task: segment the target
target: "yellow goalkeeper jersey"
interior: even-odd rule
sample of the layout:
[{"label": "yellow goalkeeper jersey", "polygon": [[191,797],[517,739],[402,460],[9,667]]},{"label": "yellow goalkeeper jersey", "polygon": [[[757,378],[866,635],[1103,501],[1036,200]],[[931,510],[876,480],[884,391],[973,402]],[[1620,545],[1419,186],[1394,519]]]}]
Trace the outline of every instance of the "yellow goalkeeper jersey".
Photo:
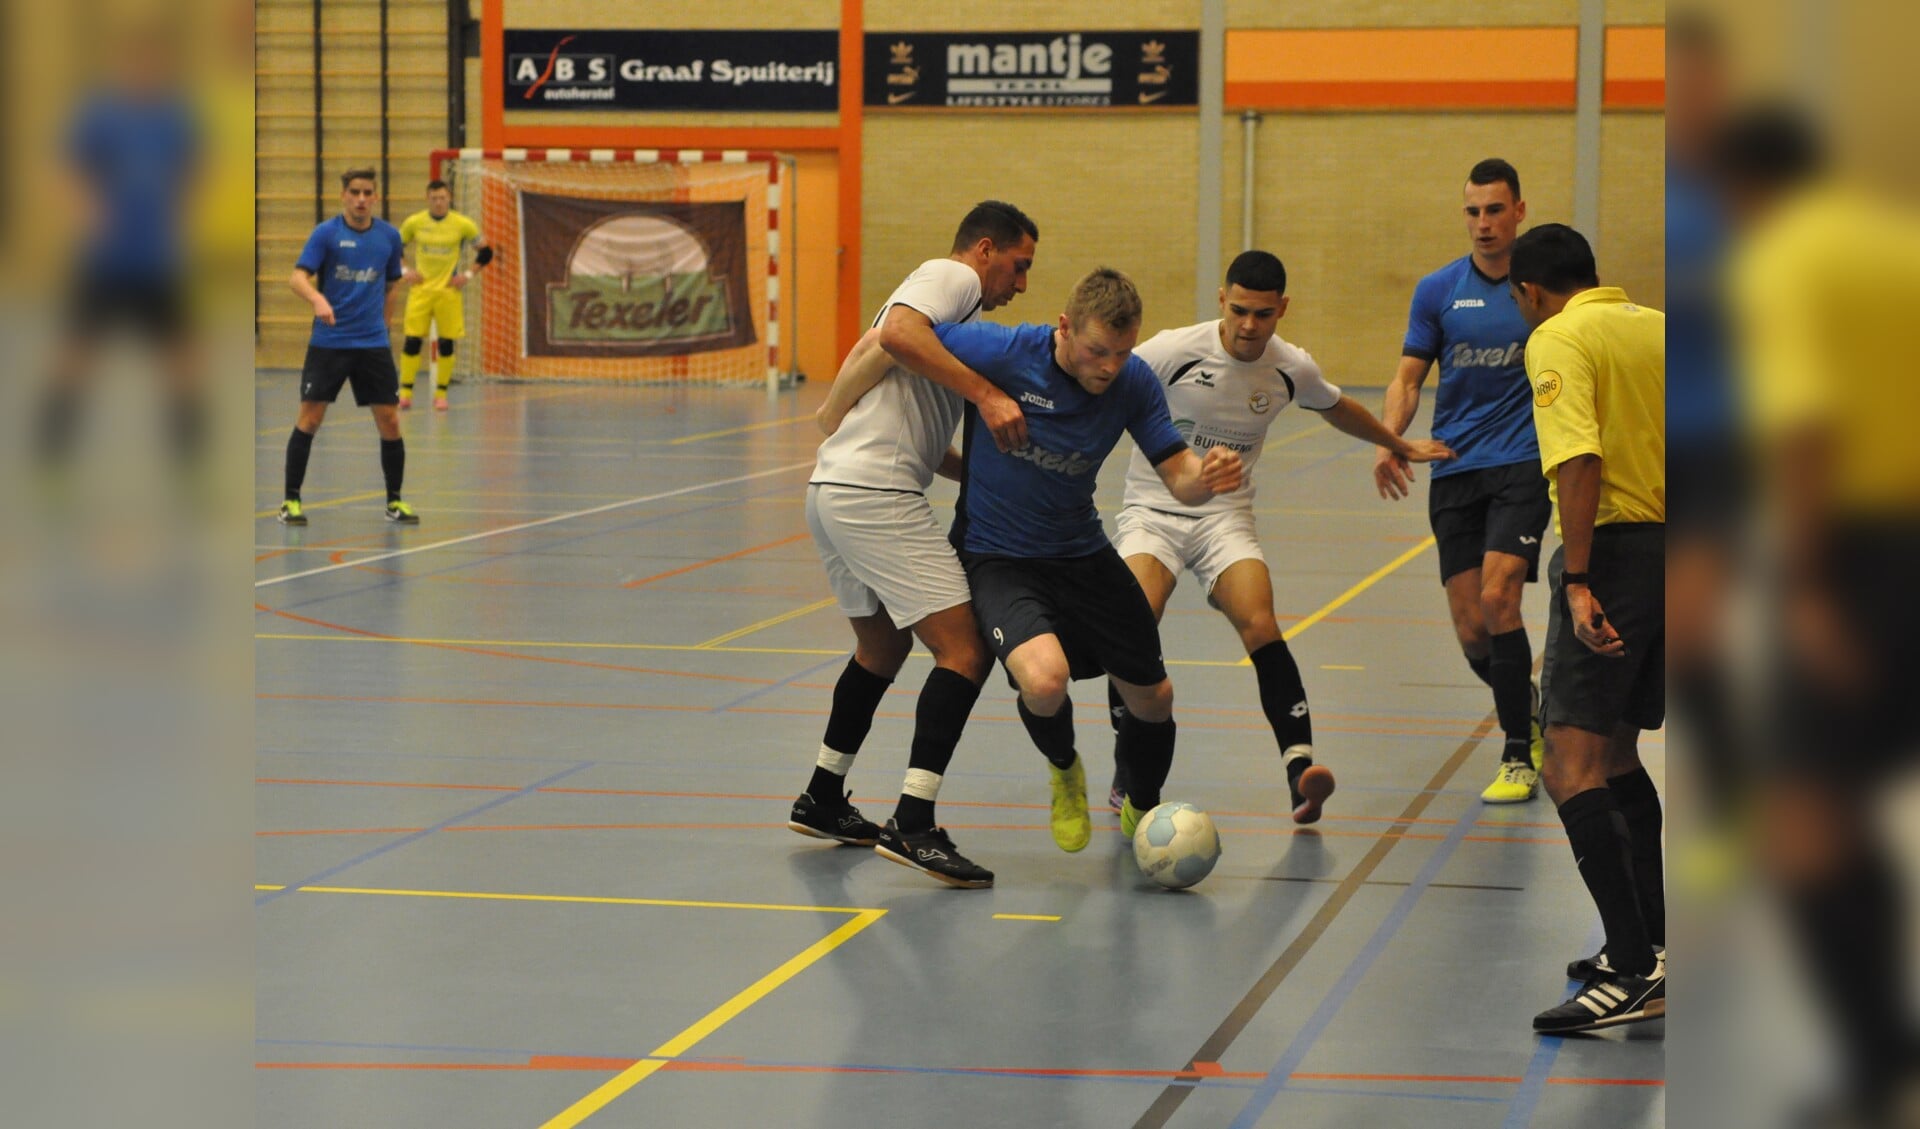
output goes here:
[{"label": "yellow goalkeeper jersey", "polygon": [[454,271],[459,267],[463,243],[480,238],[480,230],[471,219],[456,211],[449,211],[445,217],[436,220],[425,209],[407,217],[399,228],[403,243],[415,246],[415,267],[422,277],[415,289],[430,290],[445,289]]}]

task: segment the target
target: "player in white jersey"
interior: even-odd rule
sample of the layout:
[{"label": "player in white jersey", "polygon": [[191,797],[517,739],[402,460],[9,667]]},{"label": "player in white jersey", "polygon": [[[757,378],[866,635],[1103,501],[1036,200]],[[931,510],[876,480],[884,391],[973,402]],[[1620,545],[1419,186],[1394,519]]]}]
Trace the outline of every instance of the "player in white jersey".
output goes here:
[{"label": "player in white jersey", "polygon": [[[1137,447],[1131,459],[1114,544],[1143,589],[1158,620],[1184,568],[1192,573],[1239,634],[1256,672],[1262,706],[1282,751],[1296,823],[1315,823],[1335,785],[1331,771],[1313,764],[1310,711],[1298,667],[1276,623],[1270,575],[1254,529],[1252,472],[1275,417],[1291,403],[1318,413],[1335,429],[1387,449],[1413,463],[1453,457],[1440,441],[1402,439],[1324,377],[1310,354],[1274,333],[1288,305],[1284,264],[1270,253],[1252,249],[1232,262],[1220,293],[1221,319],[1161,332],[1135,350],[1161,380],[1175,425],[1197,453],[1217,446],[1238,452],[1247,475],[1242,487],[1195,506],[1174,499]],[[1117,759],[1110,806],[1118,812],[1126,789],[1125,765]],[[1117,730],[1125,708],[1110,683],[1109,702]]]},{"label": "player in white jersey", "polygon": [[[1033,221],[1012,205],[989,200],[976,206],[960,224],[949,258],[926,261],[897,288],[875,319],[875,328],[849,356],[820,419],[829,436],[820,447],[806,497],[806,517],[835,596],[856,633],[857,649],[835,686],[832,708],[811,781],[793,806],[788,826],[801,834],[874,847],[883,856],[957,887],[990,887],[994,875],[962,857],[933,817],[937,790],[992,661],[974,619],[966,576],[924,493],[942,468],[965,403],[974,403],[1003,449],[1025,445],[1025,418],[1011,399],[955,358],[933,332],[934,325],[969,321],[1024,292],[1038,234]],[[906,779],[894,817],[882,828],[865,819],[848,799],[843,780],[871,726],[875,710],[918,636],[936,662],[920,693]],[[957,457],[945,468],[957,475]]]}]

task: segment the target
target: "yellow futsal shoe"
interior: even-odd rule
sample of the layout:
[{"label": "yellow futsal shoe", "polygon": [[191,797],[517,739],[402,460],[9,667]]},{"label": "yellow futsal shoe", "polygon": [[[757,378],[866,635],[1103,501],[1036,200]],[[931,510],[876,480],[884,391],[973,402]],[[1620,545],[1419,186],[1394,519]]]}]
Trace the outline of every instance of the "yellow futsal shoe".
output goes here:
[{"label": "yellow futsal shoe", "polygon": [[1525,761],[1502,761],[1496,779],[1480,794],[1483,803],[1496,804],[1522,803],[1531,800],[1537,791],[1539,779],[1539,772]]},{"label": "yellow futsal shoe", "polygon": [[1084,849],[1091,839],[1091,823],[1087,805],[1085,775],[1083,763],[1078,756],[1067,770],[1049,766],[1052,781],[1051,830],[1056,844],[1064,851],[1071,853]]},{"label": "yellow futsal shoe", "polygon": [[1135,809],[1131,803],[1130,797],[1123,797],[1120,812],[1120,828],[1125,836],[1130,840],[1134,837],[1142,814]]}]

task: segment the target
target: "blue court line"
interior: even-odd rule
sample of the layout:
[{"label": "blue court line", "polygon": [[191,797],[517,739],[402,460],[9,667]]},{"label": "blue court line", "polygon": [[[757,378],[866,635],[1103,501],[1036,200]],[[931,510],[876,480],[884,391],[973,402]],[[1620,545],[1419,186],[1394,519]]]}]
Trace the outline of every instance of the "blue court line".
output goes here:
[{"label": "blue court line", "polygon": [[1230,1129],[1251,1129],[1286,1087],[1292,1074],[1298,1070],[1313,1047],[1409,916],[1411,911],[1482,814],[1482,805],[1470,805],[1456,823],[1348,966],[1346,970],[1290,1044],[1231,1124]]},{"label": "blue court line", "polygon": [[[1565,1038],[1560,1036],[1538,1036],[1538,1045],[1523,1076],[1522,1081],[1511,1101],[1507,1115],[1502,1122],[1501,1129],[1527,1129],[1542,1097]],[[1583,952],[1599,948],[1604,942],[1604,928],[1597,927],[1589,936]],[[1569,979],[1567,986],[1568,995],[1585,986]]]},{"label": "blue court line", "polygon": [[346,861],[306,877],[279,890],[265,892],[256,897],[255,906],[259,907],[288,894],[297,892],[301,887],[313,885],[362,863],[423,838],[461,821],[483,813],[522,797],[534,794],[537,790],[591,767],[597,762],[580,763],[525,786],[514,792],[503,794],[473,808],[450,817],[422,830],[408,834]]},{"label": "blue court line", "polygon": [[765,695],[784,688],[790,684],[812,674],[836,665],[844,665],[843,656],[836,656],[810,666],[778,681],[756,689],[740,697],[712,708],[709,712],[713,714],[723,713]]}]

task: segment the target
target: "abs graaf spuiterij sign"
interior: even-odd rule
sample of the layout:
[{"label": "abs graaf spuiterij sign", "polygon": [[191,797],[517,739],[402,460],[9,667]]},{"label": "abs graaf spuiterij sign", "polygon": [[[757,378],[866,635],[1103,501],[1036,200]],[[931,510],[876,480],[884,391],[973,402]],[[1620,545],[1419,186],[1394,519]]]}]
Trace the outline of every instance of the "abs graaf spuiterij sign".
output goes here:
[{"label": "abs graaf spuiterij sign", "polygon": [[1064,32],[868,33],[865,38],[864,104],[870,107],[984,109],[1058,108],[1100,110],[1135,109],[1197,105],[1200,37],[1196,31],[1087,31]]},{"label": "abs graaf spuiterij sign", "polygon": [[596,357],[683,354],[742,347],[757,341],[748,286],[744,203],[665,203],[595,200],[523,192],[521,199],[521,228],[525,242],[526,355]]},{"label": "abs graaf spuiterij sign", "polygon": [[776,112],[835,111],[838,105],[839,39],[837,31],[580,31],[508,29],[504,32],[506,110],[687,110]]}]

